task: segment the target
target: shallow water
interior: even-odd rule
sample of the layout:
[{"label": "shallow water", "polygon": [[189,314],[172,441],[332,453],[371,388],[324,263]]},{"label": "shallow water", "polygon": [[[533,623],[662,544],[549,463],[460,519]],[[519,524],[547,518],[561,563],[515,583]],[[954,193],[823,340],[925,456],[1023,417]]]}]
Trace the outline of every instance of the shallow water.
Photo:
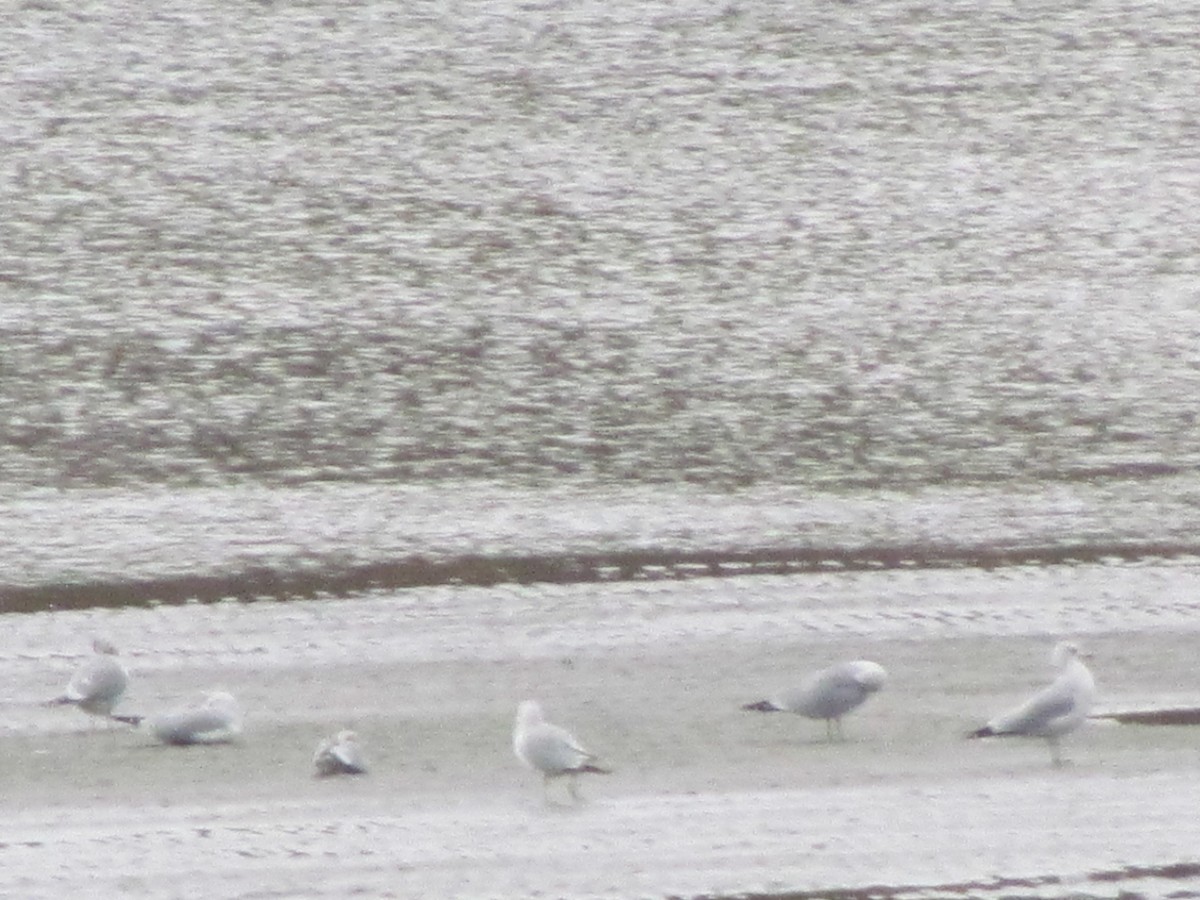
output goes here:
[{"label": "shallow water", "polygon": [[[977,562],[1014,548],[1091,553],[1191,552],[1200,440],[1192,400],[1200,387],[1200,308],[1189,299],[1194,268],[1182,236],[1194,230],[1197,29],[1190,13],[1154,6],[1051,4],[1019,17],[1005,4],[774,5],[433,3],[156,3],[27,1],[1,14],[0,45],[14,75],[0,83],[0,101],[11,113],[0,170],[6,181],[6,233],[0,244],[0,600],[9,610],[161,599],[312,595],[437,581],[564,580],[743,564],[892,556]],[[9,589],[80,584],[75,594],[15,594]]]}]

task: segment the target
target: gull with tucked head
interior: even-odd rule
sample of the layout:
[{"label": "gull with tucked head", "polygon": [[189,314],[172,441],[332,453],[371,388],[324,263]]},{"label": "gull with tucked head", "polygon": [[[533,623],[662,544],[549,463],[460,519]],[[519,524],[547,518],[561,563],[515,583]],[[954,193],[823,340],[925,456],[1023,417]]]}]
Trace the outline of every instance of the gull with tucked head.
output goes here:
[{"label": "gull with tucked head", "polygon": [[828,739],[843,738],[841,718],[861,705],[884,686],[887,672],[877,663],[865,660],[854,660],[833,665],[811,674],[796,687],[785,689],[768,699],[744,705],[742,709],[763,712],[791,712],[808,718],[825,720]]},{"label": "gull with tucked head", "polygon": [[236,739],[242,732],[242,711],[236,699],[229,693],[222,691],[208,691],[200,694],[184,705],[146,718],[146,726],[155,737],[164,744],[181,745],[223,743]]},{"label": "gull with tucked head", "polygon": [[342,730],[335,737],[322,740],[315,752],[313,762],[317,775],[322,777],[343,774],[357,775],[365,773],[367,769],[364,755],[359,742],[357,733],[351,730]]}]

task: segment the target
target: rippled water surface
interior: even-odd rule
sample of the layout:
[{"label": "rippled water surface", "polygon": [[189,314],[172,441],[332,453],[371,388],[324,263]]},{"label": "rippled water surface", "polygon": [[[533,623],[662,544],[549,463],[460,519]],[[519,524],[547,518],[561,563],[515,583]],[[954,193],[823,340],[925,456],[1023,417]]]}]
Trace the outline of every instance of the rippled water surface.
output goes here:
[{"label": "rippled water surface", "polygon": [[1054,3],[1019,11],[1007,3],[611,3],[25,2],[2,13],[4,240],[0,242],[0,474],[8,484],[226,483],[228,479],[570,479],[606,485],[651,482],[822,484],[1066,477],[1191,469],[1199,452],[1192,399],[1200,387],[1200,307],[1194,295],[1200,31],[1191,10],[1154,4]]}]

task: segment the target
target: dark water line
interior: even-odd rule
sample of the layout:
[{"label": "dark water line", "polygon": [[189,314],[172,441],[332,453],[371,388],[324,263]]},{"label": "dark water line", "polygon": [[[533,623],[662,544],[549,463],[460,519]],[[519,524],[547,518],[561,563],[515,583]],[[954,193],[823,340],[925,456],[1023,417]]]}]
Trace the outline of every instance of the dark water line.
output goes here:
[{"label": "dark water line", "polygon": [[1166,709],[1132,710],[1094,715],[1090,718],[1109,720],[1124,724],[1164,726],[1194,726],[1200,724],[1200,707],[1178,707]]},{"label": "dark water line", "polygon": [[[1080,900],[1094,896],[1081,889],[1075,880],[1053,875],[1026,877],[1001,877],[988,881],[975,881],[923,886],[913,885],[876,885],[854,888],[736,894],[737,900],[900,900],[905,897],[974,897],[994,895],[1009,897],[1020,896],[1012,891],[1040,889],[1037,896],[1045,896],[1046,887],[1060,885],[1069,891],[1063,895]],[[1200,878],[1200,864],[1191,861],[1153,866],[1130,866],[1090,873],[1080,880],[1090,883],[1107,884],[1150,878],[1177,881]],[[733,900],[733,896],[719,895],[704,895],[690,900]],[[1180,891],[1170,895],[1179,898],[1197,897],[1196,892]]]},{"label": "dark water line", "polygon": [[440,585],[557,584],[911,568],[996,568],[1021,565],[1065,565],[1200,555],[1200,543],[1118,541],[1107,543],[1036,545],[1006,547],[925,543],[913,544],[685,551],[662,548],[592,554],[524,555],[464,555],[436,560],[418,556],[355,565],[283,568],[256,566],[237,571],[141,579],[102,579],[82,582],[0,586],[0,612],[23,612],[197,602],[278,600],[349,596],[372,590],[391,590]]}]

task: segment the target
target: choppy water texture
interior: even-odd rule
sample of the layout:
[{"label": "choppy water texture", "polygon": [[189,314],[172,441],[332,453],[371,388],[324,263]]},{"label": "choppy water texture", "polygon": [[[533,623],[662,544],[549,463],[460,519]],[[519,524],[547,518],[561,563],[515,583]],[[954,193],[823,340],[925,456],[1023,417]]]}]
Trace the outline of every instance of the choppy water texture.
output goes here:
[{"label": "choppy water texture", "polygon": [[1195,12],[1174,5],[1049,3],[1020,11],[1008,3],[696,3],[72,2],[26,0],[2,13],[5,207],[0,255],[0,474],[9,484],[216,482],[233,475],[275,480],[575,477],[590,482],[865,483],[1170,471],[1194,466],[1198,449],[1193,399],[1200,387],[1200,307],[1194,301],[1200,30]]}]

